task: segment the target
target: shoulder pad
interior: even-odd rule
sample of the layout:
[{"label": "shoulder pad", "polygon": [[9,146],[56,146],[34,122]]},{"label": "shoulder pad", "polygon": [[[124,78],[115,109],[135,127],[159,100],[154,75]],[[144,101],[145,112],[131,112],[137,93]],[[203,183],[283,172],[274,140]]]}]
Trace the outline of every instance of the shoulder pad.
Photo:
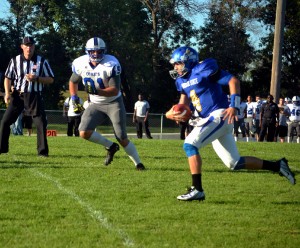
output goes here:
[{"label": "shoulder pad", "polygon": [[201,72],[202,76],[203,74],[207,77],[217,72],[219,68],[215,59],[209,58],[210,59],[205,59],[205,60],[200,62],[194,67],[195,73],[200,72]]}]

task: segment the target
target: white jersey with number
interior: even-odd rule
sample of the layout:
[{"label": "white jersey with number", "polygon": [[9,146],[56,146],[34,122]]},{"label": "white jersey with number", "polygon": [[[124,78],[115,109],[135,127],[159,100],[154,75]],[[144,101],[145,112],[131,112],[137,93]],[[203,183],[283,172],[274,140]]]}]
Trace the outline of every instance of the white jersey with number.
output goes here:
[{"label": "white jersey with number", "polygon": [[255,107],[256,103],[254,102],[248,102],[246,103],[247,105],[246,117],[248,118],[253,118],[255,111]]},{"label": "white jersey with number", "polygon": [[288,109],[289,107],[290,113],[289,120],[292,121],[300,122],[300,106],[298,106],[294,104],[287,104]]},{"label": "white jersey with number", "polygon": [[[121,74],[121,67],[119,61],[114,56],[110,55],[105,55],[102,61],[95,67],[92,66],[89,61],[90,60],[89,55],[84,55],[79,57],[73,61],[72,66],[72,72],[82,77],[82,81],[85,86],[87,84],[94,85],[96,89],[104,89],[110,86],[109,85],[108,82],[110,78]],[[117,96],[108,97],[90,94],[90,101],[97,104],[102,103],[107,103],[111,102],[117,98],[121,96],[120,90]]]},{"label": "white jersey with number", "polygon": [[255,119],[257,120],[260,120],[260,115],[261,111],[262,101],[257,101],[259,102],[255,102],[254,105],[255,113],[254,111],[255,115]]}]

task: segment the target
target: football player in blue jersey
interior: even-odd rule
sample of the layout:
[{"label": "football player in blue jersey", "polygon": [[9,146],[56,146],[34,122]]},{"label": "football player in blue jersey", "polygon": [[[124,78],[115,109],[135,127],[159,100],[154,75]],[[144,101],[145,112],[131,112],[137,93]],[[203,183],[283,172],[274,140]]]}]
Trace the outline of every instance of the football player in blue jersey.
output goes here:
[{"label": "football player in blue jersey", "polygon": [[141,162],[136,148],[133,143],[129,141],[126,130],[126,113],[120,89],[121,78],[120,80],[121,67],[117,58],[106,53],[106,44],[100,37],[95,37],[88,40],[86,44],[86,55],[81,56],[73,61],[72,66],[72,74],[69,83],[69,88],[74,107],[74,112],[83,110],[77,95],[78,85],[81,81],[84,84],[86,92],[89,94],[90,104],[88,108],[83,112],[79,129],[80,133],[80,137],[94,143],[104,146],[108,150],[104,164],[107,165],[111,163],[115,154],[119,149],[119,145],[109,140],[96,131],[95,128],[103,123],[108,117],[111,121],[113,126],[115,137],[133,162],[137,170],[144,170],[145,168]]},{"label": "football player in blue jersey", "polygon": [[[170,62],[174,68],[169,74],[176,80],[177,89],[180,93],[180,98],[179,103],[188,105],[191,101],[199,115],[199,119],[193,130],[186,138],[184,142],[183,148],[187,156],[192,178],[192,185],[185,194],[180,195],[176,198],[183,201],[200,200],[205,200],[205,194],[202,185],[201,175],[202,173],[202,162],[199,150],[208,144],[212,143],[214,150],[226,166],[232,170],[248,169],[251,170],[268,170],[276,172],[284,176],[289,180],[291,184],[295,184],[295,178],[288,165],[288,161],[284,158],[274,161],[263,160],[255,157],[246,156],[241,157],[237,149],[232,133],[234,119],[236,119],[237,111],[240,106],[240,83],[238,79],[229,73],[219,68],[216,60],[209,58],[199,63],[197,51],[190,47],[184,46],[175,50],[171,56]],[[180,121],[182,117],[172,111],[173,106],[166,114],[167,117],[176,121]],[[228,86],[230,91],[230,108],[226,94],[222,91],[222,86]]]}]

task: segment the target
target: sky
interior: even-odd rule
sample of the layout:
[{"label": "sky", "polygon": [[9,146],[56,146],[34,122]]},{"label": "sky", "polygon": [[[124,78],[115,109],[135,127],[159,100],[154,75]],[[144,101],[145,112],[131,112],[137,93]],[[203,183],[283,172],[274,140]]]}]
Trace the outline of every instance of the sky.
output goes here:
[{"label": "sky", "polygon": [[[250,42],[256,47],[257,47],[259,43],[259,39],[263,36],[266,36],[263,34],[265,34],[262,27],[258,26],[260,25],[258,23],[257,26],[258,31],[254,33],[249,33],[250,35]],[[0,0],[0,18],[6,17],[10,12],[9,13],[9,8],[10,6],[7,0]],[[192,17],[191,21],[195,23],[195,27],[198,28],[199,28],[204,25],[205,17],[205,15],[201,14],[200,14],[193,17]],[[199,2],[202,2],[207,0],[199,0]]]}]

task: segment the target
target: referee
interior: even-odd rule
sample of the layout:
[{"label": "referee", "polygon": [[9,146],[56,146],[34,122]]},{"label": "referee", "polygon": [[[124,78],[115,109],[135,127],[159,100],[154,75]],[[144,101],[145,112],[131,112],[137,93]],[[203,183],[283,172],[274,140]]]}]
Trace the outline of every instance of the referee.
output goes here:
[{"label": "referee", "polygon": [[47,60],[35,53],[35,40],[31,37],[24,37],[21,46],[23,53],[11,59],[5,74],[4,86],[5,88],[5,94],[4,98],[7,108],[2,119],[0,127],[0,153],[7,153],[9,149],[9,145],[10,125],[15,122],[17,118],[24,110],[24,114],[32,117],[37,129],[37,144],[38,156],[47,157],[49,152],[46,133],[47,121],[44,105],[44,100],[42,94],[44,85],[53,83],[54,79],[54,75]]}]

